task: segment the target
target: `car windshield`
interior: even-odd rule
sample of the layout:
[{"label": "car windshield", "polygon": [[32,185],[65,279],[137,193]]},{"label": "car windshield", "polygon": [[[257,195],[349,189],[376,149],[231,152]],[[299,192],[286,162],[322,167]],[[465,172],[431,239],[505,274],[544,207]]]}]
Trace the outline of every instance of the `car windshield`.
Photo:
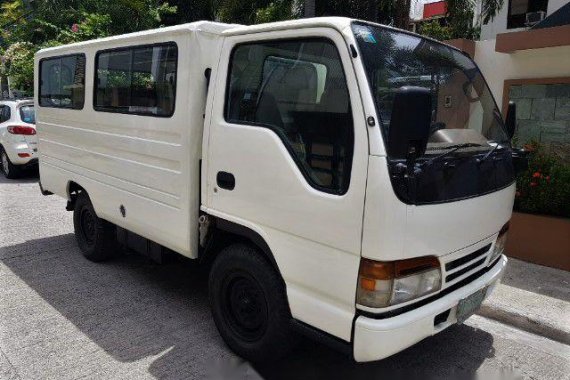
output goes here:
[{"label": "car windshield", "polygon": [[403,86],[418,86],[428,88],[432,96],[432,118],[426,155],[440,154],[453,149],[462,143],[469,146],[457,153],[465,154],[470,151],[480,153],[508,143],[499,112],[491,93],[480,71],[470,58],[453,48],[421,37],[383,27],[366,24],[354,23],[352,27],[363,61],[383,131],[384,136],[388,136],[393,102],[396,91]]},{"label": "car windshield", "polygon": [[34,105],[24,105],[19,108],[19,109],[21,120],[26,123],[34,124],[36,123],[35,116],[35,112]]}]

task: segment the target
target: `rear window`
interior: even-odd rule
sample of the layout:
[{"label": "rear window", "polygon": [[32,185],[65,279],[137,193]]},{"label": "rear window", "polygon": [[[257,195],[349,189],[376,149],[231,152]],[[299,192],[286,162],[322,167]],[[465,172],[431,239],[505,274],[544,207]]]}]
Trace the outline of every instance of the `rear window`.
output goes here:
[{"label": "rear window", "polygon": [[25,105],[20,107],[19,111],[21,120],[26,123],[35,124],[36,121],[35,116],[35,112],[34,105]]}]

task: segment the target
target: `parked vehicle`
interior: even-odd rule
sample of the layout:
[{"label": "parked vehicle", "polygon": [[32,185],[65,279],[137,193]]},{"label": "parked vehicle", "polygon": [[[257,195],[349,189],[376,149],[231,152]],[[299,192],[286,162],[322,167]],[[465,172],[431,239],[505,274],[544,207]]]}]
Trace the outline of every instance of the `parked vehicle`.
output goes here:
[{"label": "parked vehicle", "polygon": [[200,22],[40,50],[35,60],[41,186],[44,194],[54,193],[67,199],[80,249],[89,260],[100,261],[113,256],[119,244],[159,259],[167,249],[211,265],[208,290],[214,320],[223,338],[234,351],[256,362],[282,354],[293,344],[296,333],[308,334],[347,351],[359,362],[382,359],[469,317],[493,290],[503,274],[508,259],[502,254],[515,193],[512,145],[514,106],[505,125],[482,74],[472,60],[460,51],[424,37],[380,25],[342,18],[316,18],[250,26]]},{"label": "parked vehicle", "polygon": [[35,113],[33,100],[29,99],[21,99],[19,100],[4,100],[0,101],[0,161],[3,174],[10,179],[15,178],[20,174],[23,169],[37,165],[37,140],[35,122]]}]

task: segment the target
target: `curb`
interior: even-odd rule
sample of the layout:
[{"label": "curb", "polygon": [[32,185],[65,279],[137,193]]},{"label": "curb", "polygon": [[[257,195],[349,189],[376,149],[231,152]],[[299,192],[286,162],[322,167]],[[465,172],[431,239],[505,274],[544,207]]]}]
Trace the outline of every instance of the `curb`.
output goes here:
[{"label": "curb", "polygon": [[522,330],[548,338],[564,344],[570,345],[570,331],[568,331],[548,323],[547,321],[531,318],[526,315],[520,313],[516,310],[512,309],[494,307],[489,305],[483,304],[476,314],[488,318],[495,320]]}]

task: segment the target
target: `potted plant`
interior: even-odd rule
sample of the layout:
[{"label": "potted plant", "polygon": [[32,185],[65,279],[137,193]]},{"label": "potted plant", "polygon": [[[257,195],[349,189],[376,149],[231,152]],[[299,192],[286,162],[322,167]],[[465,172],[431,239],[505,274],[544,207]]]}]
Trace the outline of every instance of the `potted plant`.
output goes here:
[{"label": "potted plant", "polygon": [[535,143],[525,145],[525,149],[530,151],[529,162],[529,169],[517,175],[517,186],[515,198],[514,211],[511,221],[506,250],[509,255],[526,261],[567,270],[570,270],[570,165],[564,163],[562,159],[549,152],[545,147]]}]

